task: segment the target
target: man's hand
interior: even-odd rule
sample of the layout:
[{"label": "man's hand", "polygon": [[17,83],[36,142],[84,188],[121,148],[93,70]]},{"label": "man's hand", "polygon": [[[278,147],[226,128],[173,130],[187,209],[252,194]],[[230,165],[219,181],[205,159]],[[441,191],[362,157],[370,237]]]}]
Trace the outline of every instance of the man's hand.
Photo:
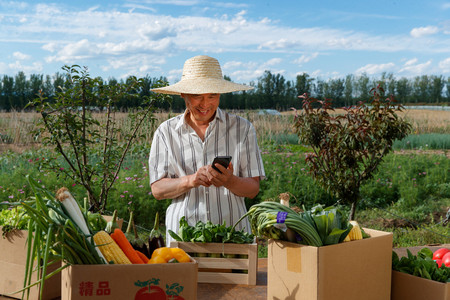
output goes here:
[{"label": "man's hand", "polygon": [[209,177],[209,170],[210,168],[213,169],[209,166],[204,166],[197,170],[197,172],[192,175],[191,176],[192,183],[192,187],[197,187],[201,185],[207,187],[208,187],[212,184]]},{"label": "man's hand", "polygon": [[230,163],[228,167],[229,168],[226,168],[217,162],[215,165],[222,173],[217,172],[216,170],[211,167],[213,166],[208,166],[207,171],[208,169],[208,179],[215,187],[225,186],[231,182],[233,178],[233,166],[231,162]]}]

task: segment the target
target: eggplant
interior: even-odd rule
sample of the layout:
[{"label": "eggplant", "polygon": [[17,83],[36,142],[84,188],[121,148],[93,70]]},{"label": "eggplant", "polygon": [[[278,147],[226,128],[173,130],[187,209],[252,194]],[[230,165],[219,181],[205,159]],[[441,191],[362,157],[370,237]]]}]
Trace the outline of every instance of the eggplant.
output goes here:
[{"label": "eggplant", "polygon": [[149,253],[148,248],[146,244],[138,235],[134,221],[134,216],[132,211],[130,211],[130,217],[129,221],[125,235],[127,239],[130,243],[132,245],[133,249],[139,251],[149,258]]},{"label": "eggplant", "polygon": [[165,247],[165,243],[164,238],[159,228],[159,214],[160,213],[156,212],[154,226],[150,233],[149,238],[149,250],[148,248],[149,253],[149,257],[150,259],[154,250],[161,247]]}]

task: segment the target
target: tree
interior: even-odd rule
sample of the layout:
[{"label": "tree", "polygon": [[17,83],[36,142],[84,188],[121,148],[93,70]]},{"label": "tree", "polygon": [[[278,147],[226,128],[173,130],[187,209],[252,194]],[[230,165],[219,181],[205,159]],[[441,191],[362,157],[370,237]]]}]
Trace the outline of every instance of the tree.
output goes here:
[{"label": "tree", "polygon": [[43,90],[44,86],[43,75],[39,74],[31,74],[30,77],[28,87],[29,85],[29,91],[26,96],[27,100],[29,98],[33,98],[38,97],[40,89],[41,90]]},{"label": "tree", "polygon": [[445,83],[442,75],[440,76],[431,76],[430,101],[430,102],[439,103],[442,101],[442,93]]},{"label": "tree", "polygon": [[361,102],[357,105],[346,109],[346,113],[342,115],[332,115],[331,100],[320,101],[305,95],[298,97],[303,98],[303,108],[302,113],[296,116],[294,125],[301,142],[310,145],[313,149],[313,153],[307,156],[306,161],[313,177],[317,183],[344,203],[351,204],[350,219],[354,219],[357,204],[360,199],[360,188],[363,183],[371,178],[386,154],[392,150],[392,145],[395,140],[400,140],[407,136],[411,128],[410,124],[398,117],[396,111],[402,111],[401,105],[395,106],[392,96],[383,101],[379,96],[385,92],[377,88],[370,90],[373,94],[370,103]]},{"label": "tree", "polygon": [[401,103],[407,103],[409,98],[410,93],[412,88],[407,78],[403,77],[397,81],[396,86],[396,99]]},{"label": "tree", "polygon": [[20,71],[15,77],[14,80],[14,91],[15,95],[14,99],[15,99],[14,103],[12,104],[12,108],[20,109],[24,107],[25,106],[28,92],[28,83],[24,72]]},{"label": "tree", "polygon": [[352,75],[347,75],[345,79],[344,88],[344,105],[348,107],[349,106],[352,104],[353,96],[353,88],[354,76]]},{"label": "tree", "polygon": [[369,82],[370,80],[368,76],[364,73],[357,79],[356,86],[356,90],[358,93],[357,97],[361,102],[369,96],[370,89],[370,85]]},{"label": "tree", "polygon": [[[41,115],[40,126],[35,133],[42,136],[43,145],[54,147],[54,157],[45,160],[43,167],[62,174],[71,179],[75,183],[85,188],[92,211],[103,211],[107,203],[108,194],[116,180],[125,157],[133,142],[139,137],[138,130],[144,122],[148,123],[154,121],[153,111],[156,101],[166,100],[166,95],[154,94],[140,98],[140,106],[136,107],[136,111],[127,115],[130,126],[120,126],[116,122],[115,113],[119,108],[117,104],[125,99],[129,101],[138,98],[141,90],[145,84],[143,80],[132,77],[128,78],[127,82],[113,85],[105,85],[100,78],[91,78],[87,69],[75,65],[70,67],[66,65],[63,69],[67,72],[65,86],[58,89],[54,103],[49,102],[43,94],[31,104],[37,108]],[[95,118],[90,109],[95,106],[105,108],[101,117]],[[123,144],[119,144],[119,135],[124,140]]]},{"label": "tree", "polygon": [[338,106],[342,106],[343,104],[343,97],[345,88],[343,79],[332,79],[330,80],[329,81],[328,88],[329,90],[328,94],[330,95],[326,96],[334,100],[336,105]]},{"label": "tree", "polygon": [[309,94],[311,94],[312,86],[313,79],[306,73],[302,73],[301,75],[297,75],[296,78],[295,84],[295,88],[297,95],[302,95],[306,93]]},{"label": "tree", "polygon": [[414,78],[413,87],[413,93],[415,96],[415,103],[422,102],[429,102],[431,97],[430,90],[430,80],[428,76],[427,75],[423,75],[421,76],[417,76]]}]

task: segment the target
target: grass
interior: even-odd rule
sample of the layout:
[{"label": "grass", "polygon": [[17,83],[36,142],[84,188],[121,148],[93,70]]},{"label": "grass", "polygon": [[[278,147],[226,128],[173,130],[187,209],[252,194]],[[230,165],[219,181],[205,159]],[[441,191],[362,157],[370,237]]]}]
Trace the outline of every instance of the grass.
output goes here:
[{"label": "grass", "polygon": [[424,133],[422,134],[412,134],[400,141],[396,141],[393,146],[395,150],[435,150],[439,149],[444,150],[450,150],[450,133]]},{"label": "grass", "polygon": [[[420,245],[426,243],[445,243],[443,236],[449,228],[438,224],[450,206],[450,183],[449,178],[450,160],[443,155],[421,154],[389,154],[373,178],[361,190],[363,199],[359,205],[356,219],[369,228],[394,231],[394,245],[400,246]],[[290,192],[292,205],[310,207],[317,203],[332,205],[337,201],[315,184],[307,172],[302,152],[292,152],[292,150],[303,150],[297,147],[292,148],[289,146],[279,147],[277,151],[263,151],[263,157],[267,179],[261,182],[261,191],[255,199],[247,199],[247,206],[268,199],[277,200],[280,193]],[[147,171],[145,149],[139,149],[138,153],[129,156],[125,162],[114,189],[110,194],[107,210],[111,212],[115,209],[119,209],[119,216],[127,221],[128,217],[128,208],[135,210],[135,221],[145,233],[151,229],[156,211],[164,218],[169,201],[156,201],[150,193]],[[47,150],[42,150],[3,154],[0,158],[0,202],[22,200],[31,196],[31,192],[25,179],[25,175],[29,174],[52,192],[62,186],[67,186],[80,203],[85,196],[83,188],[74,185],[61,174],[40,170],[40,162],[45,159]],[[423,232],[417,229],[410,229],[405,237],[405,230],[411,227],[419,228],[426,227],[428,231],[437,232],[422,237]]]}]

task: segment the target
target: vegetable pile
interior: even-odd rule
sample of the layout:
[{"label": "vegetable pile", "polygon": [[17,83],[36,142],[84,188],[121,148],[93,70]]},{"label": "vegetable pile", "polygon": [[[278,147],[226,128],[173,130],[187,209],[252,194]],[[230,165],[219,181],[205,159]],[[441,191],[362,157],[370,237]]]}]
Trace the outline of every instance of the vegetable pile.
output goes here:
[{"label": "vegetable pile", "polygon": [[250,222],[253,234],[261,238],[284,240],[317,247],[335,244],[342,242],[348,237],[348,240],[362,239],[363,236],[367,236],[357,225],[354,230],[361,230],[359,234],[349,234],[353,227],[347,220],[342,211],[335,207],[324,208],[320,205],[315,206],[310,210],[302,213],[298,213],[289,207],[278,202],[267,201],[253,205],[249,210],[234,226],[247,216]]},{"label": "vegetable pile", "polygon": [[[128,228],[128,238],[117,224],[117,211],[114,212],[112,220],[107,223],[101,214],[88,212],[86,208],[82,210],[67,188],[60,188],[55,195],[41,187],[33,178],[27,177],[35,196],[29,201],[12,203],[14,212],[21,217],[26,215],[28,235],[27,246],[27,257],[23,292],[28,291],[32,286],[40,284],[42,293],[44,281],[70,265],[87,264],[137,264],[179,262],[190,262],[190,257],[181,249],[156,249],[150,257],[140,251],[142,244],[136,242],[136,234],[130,235],[131,226],[134,225],[132,212],[130,215],[130,220]],[[59,261],[63,261],[62,266],[51,273],[47,275],[47,266]],[[32,274],[37,267],[39,275],[37,282],[32,283]],[[38,266],[34,266],[36,262],[40,262]]]},{"label": "vegetable pile", "polygon": [[[34,180],[30,177],[27,177],[35,196],[33,200],[16,203],[11,204],[23,208],[29,218],[27,228],[28,232],[27,249],[27,258],[25,270],[24,292],[36,284],[40,284],[42,293],[44,281],[71,264],[105,264],[103,256],[93,242],[91,237],[92,233],[87,224],[86,218],[82,213],[77,203],[66,189],[61,189],[56,197],[43,188]],[[62,266],[51,273],[47,275],[47,266],[59,260],[66,262]],[[31,283],[32,279],[32,274],[34,270],[33,266],[36,261],[41,263],[37,266],[41,274],[40,278],[36,283]]]},{"label": "vegetable pile", "polygon": [[169,233],[174,240],[181,242],[190,242],[213,243],[225,243],[248,244],[254,242],[254,236],[242,230],[240,231],[235,231],[233,226],[226,226],[225,222],[221,225],[212,223],[210,220],[205,223],[199,220],[194,226],[190,226],[184,216],[180,220],[178,234],[169,229]]},{"label": "vegetable pile", "polygon": [[[398,255],[393,250],[392,257],[392,266],[393,270],[405,273],[427,279],[445,283],[450,281],[450,254],[441,255],[445,252],[446,254],[448,251],[439,249],[434,253],[428,248],[423,248],[414,256],[408,248],[407,251],[407,256],[403,257],[399,259]],[[448,255],[448,265],[442,263],[446,255]],[[437,260],[442,259],[438,257],[443,257],[440,266]]]}]

